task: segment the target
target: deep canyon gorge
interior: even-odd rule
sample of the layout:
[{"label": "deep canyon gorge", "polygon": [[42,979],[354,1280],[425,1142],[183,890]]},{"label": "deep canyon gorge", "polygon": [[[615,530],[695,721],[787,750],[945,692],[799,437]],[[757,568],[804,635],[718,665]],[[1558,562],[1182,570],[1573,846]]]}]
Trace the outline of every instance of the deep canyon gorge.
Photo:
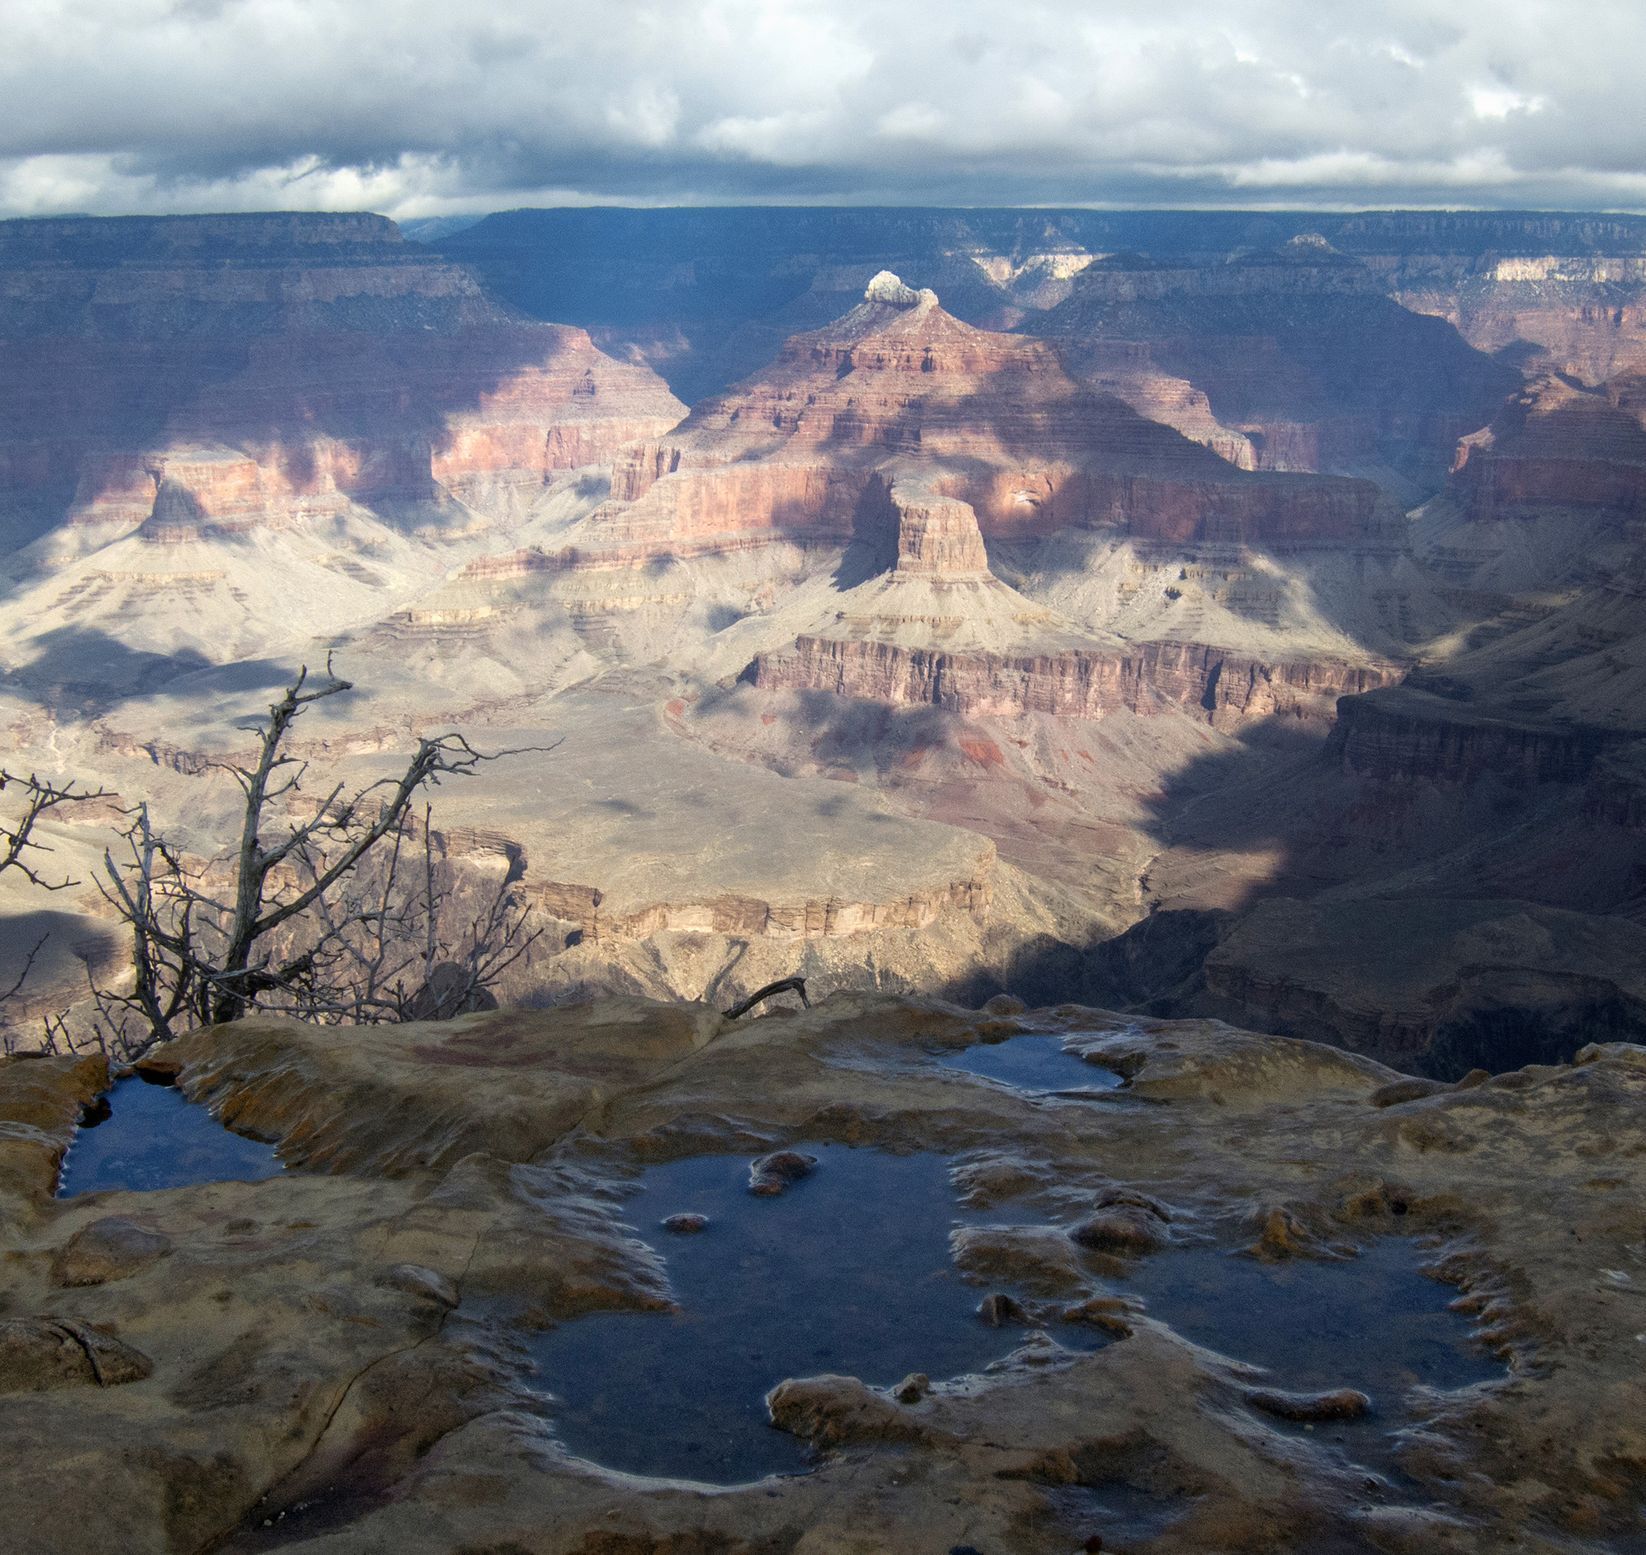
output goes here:
[{"label": "deep canyon gorge", "polygon": [[[1572,1555],[1646,1550],[1641,1225],[1646,1033],[1646,218],[1589,214],[606,207],[404,223],[362,213],[0,220],[0,765],[99,791],[40,820],[49,879],[0,868],[0,1513],[0,1545],[51,1555],[92,1547],[63,1509],[63,1477],[96,1483],[100,1549],[528,1555],[1032,1555],[1070,1550]],[[131,978],[132,940],[99,879],[140,802],[206,892],[223,888],[258,721],[305,668],[352,683],[305,708],[288,748],[308,774],[271,820],[394,776],[419,740],[450,731],[499,758],[435,789],[416,838],[458,904],[495,899],[537,936],[457,1018],[421,988],[405,1024],[323,1028],[271,1014],[186,1032],[127,1063],[99,1049],[96,989]],[[704,1402],[680,1363],[717,1319],[771,1391],[701,1425],[702,1459],[670,1458],[655,1422]],[[170,1107],[201,1122],[199,1172],[165,1179],[120,1128]],[[734,1021],[727,1007],[791,977],[810,992]],[[885,1299],[821,1278],[853,1249]],[[1221,1278],[1273,1320],[1232,1329]],[[600,1332],[617,1360],[574,1363],[578,1334]]]}]

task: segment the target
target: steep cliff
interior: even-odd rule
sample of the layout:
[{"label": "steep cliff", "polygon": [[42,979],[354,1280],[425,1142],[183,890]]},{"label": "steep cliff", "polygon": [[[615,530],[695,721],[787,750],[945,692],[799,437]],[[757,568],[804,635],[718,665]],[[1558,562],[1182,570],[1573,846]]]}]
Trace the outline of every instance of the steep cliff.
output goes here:
[{"label": "steep cliff", "polygon": [[1457,438],[1481,425],[1516,383],[1516,374],[1474,351],[1445,323],[1411,313],[1384,294],[1376,273],[1318,239],[1296,239],[1283,250],[1241,254],[1219,263],[1195,265],[1120,254],[1094,262],[1073,279],[1066,299],[1025,327],[1053,341],[1074,370],[1095,384],[1110,385],[1143,413],[1171,423],[1238,463],[1256,468],[1381,473],[1416,490],[1437,485]]},{"label": "steep cliff", "polygon": [[[234,527],[336,512],[351,503],[428,505],[453,494],[493,514],[507,513],[510,488],[541,488],[556,471],[608,461],[624,443],[670,426],[682,410],[652,374],[602,357],[583,331],[539,325],[500,309],[466,270],[403,242],[392,224],[375,217],[292,216],[10,222],[0,231],[0,508],[15,535],[59,523],[130,526],[154,515],[160,532],[174,531],[181,516]],[[162,513],[154,508],[161,485],[170,488]]]}]

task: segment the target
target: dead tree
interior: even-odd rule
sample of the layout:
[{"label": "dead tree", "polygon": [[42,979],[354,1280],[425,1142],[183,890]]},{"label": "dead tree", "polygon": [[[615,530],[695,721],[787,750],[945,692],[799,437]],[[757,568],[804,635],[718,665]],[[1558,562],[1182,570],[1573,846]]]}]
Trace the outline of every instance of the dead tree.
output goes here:
[{"label": "dead tree", "polygon": [[77,786],[73,779],[62,785],[32,773],[25,777],[0,768],[0,793],[11,792],[20,796],[21,813],[13,820],[0,819],[0,870],[17,869],[34,885],[48,891],[58,891],[79,883],[73,878],[47,879],[31,860],[30,855],[49,853],[53,850],[33,834],[39,819],[61,806],[111,798],[109,792],[101,788],[89,790]]},{"label": "dead tree", "polygon": [[[257,755],[247,764],[221,762],[243,794],[238,841],[223,869],[190,861],[154,827],[145,803],[123,835],[128,855],[119,861],[106,851],[100,888],[132,936],[133,981],[127,993],[99,992],[100,1005],[112,1025],[139,1027],[123,1044],[138,1051],[187,1027],[235,1021],[257,1008],[320,1016],[381,1010],[375,999],[361,1001],[337,981],[340,963],[376,936],[394,944],[405,914],[347,892],[357,872],[387,843],[395,855],[386,876],[392,883],[410,808],[418,793],[448,777],[472,775],[482,764],[516,752],[483,753],[457,733],[419,740],[403,771],[350,792],[337,781],[296,820],[274,821],[275,807],[298,808],[309,763],[288,751],[292,726],[312,704],[353,688],[333,675],[329,659],[324,682],[311,687],[306,666],[257,726]],[[498,969],[495,957],[482,963],[489,975]],[[368,984],[382,984],[382,967]]]},{"label": "dead tree", "polygon": [[[544,930],[530,926],[530,906],[515,893],[513,872],[476,892],[466,891],[445,857],[428,805],[415,828],[409,820],[380,851],[380,856],[355,872],[338,892],[319,899],[313,915],[321,930],[306,952],[311,964],[298,1013],[311,1020],[353,1023],[440,1019],[496,1005],[491,991],[506,972],[529,955]],[[421,846],[406,847],[420,832]],[[280,1005],[277,995],[266,1006]]]}]

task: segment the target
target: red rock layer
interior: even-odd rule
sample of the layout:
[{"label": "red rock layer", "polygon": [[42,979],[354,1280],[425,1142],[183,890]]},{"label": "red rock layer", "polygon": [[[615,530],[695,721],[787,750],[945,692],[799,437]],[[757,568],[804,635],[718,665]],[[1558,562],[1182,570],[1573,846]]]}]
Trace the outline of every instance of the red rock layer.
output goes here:
[{"label": "red rock layer", "polygon": [[900,574],[951,579],[982,578],[989,575],[988,560],[975,512],[967,503],[922,492],[913,495],[894,487],[891,497],[896,509],[897,555],[894,570]]},{"label": "red rock layer", "polygon": [[1527,367],[1599,384],[1622,373],[1646,370],[1646,263],[1635,244],[1631,251],[1606,254],[1519,254],[1493,257],[1470,267],[1450,286],[1436,285],[1434,277],[1401,297],[1408,305],[1448,317],[1470,343],[1482,351],[1511,353]]},{"label": "red rock layer", "polygon": [[1509,403],[1489,428],[1460,443],[1451,488],[1471,519],[1490,520],[1540,508],[1574,507],[1609,510],[1624,518],[1646,518],[1646,376],[1622,376],[1596,390],[1583,390],[1555,378],[1539,379]]},{"label": "red rock layer", "polygon": [[1262,545],[1383,544],[1393,511],[1369,482],[1255,478],[1114,397],[1077,386],[1044,341],[976,329],[946,314],[929,291],[911,305],[867,300],[831,326],[791,338],[771,368],[694,411],[668,438],[632,451],[615,471],[611,501],[595,528],[616,546],[646,545],[661,554],[717,534],[800,532],[850,536],[872,471],[920,471],[933,488],[974,508],[984,537],[1037,534],[1072,525],[1111,525],[1153,540],[1227,539]]},{"label": "red rock layer", "polygon": [[350,501],[427,500],[444,490],[484,504],[497,484],[540,485],[560,470],[609,462],[626,443],[664,431],[684,411],[649,370],[604,358],[583,331],[514,319],[489,302],[468,272],[403,245],[392,225],[375,218],[283,218],[262,223],[206,218],[125,226],[118,222],[20,223],[0,244],[0,499],[52,520],[133,522],[152,516],[162,539],[187,520],[236,527],[335,510]]},{"label": "red rock layer", "polygon": [[1196,643],[1158,642],[1140,644],[1130,652],[1078,648],[1051,654],[952,653],[879,642],[804,636],[789,651],[759,657],[745,674],[750,683],[769,690],[817,690],[896,705],[931,705],[968,716],[1014,717],[1029,713],[1095,719],[1121,710],[1144,715],[1180,709],[1199,710],[1214,727],[1232,727],[1250,719],[1283,716],[1322,721],[1330,717],[1334,698],[1392,683],[1402,672],[1394,665],[1359,665],[1327,659],[1270,664]]}]

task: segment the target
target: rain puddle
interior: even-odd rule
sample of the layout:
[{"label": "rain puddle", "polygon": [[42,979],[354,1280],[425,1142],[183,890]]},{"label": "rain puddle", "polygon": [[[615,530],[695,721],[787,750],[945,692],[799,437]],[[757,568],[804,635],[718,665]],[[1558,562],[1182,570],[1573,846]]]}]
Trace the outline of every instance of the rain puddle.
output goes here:
[{"label": "rain puddle", "polygon": [[80,1127],[65,1158],[58,1186],[58,1198],[103,1190],[146,1191],[228,1180],[258,1180],[277,1175],[283,1168],[271,1145],[229,1131],[203,1106],[189,1102],[178,1088],[134,1077],[120,1081],[106,1095],[110,1113],[101,1120]]},{"label": "rain puddle", "polygon": [[1412,1416],[1407,1397],[1418,1386],[1447,1391],[1503,1377],[1504,1366],[1471,1336],[1467,1320],[1446,1308],[1456,1292],[1419,1272],[1425,1254],[1408,1240],[1392,1237],[1372,1240],[1359,1257],[1342,1261],[1292,1260],[1268,1263],[1212,1249],[1193,1248],[1145,1259],[1118,1289],[1144,1297],[1149,1313],[1195,1343],[1268,1370],[1262,1386],[1293,1392],[1323,1392],[1350,1387],[1371,1396],[1372,1412],[1362,1420],[1296,1427],[1314,1438],[1342,1444],[1351,1457],[1368,1461],[1384,1456],[1377,1442]]},{"label": "rain puddle", "polygon": [[[836,1372],[885,1388],[918,1371],[937,1381],[983,1370],[1023,1342],[1027,1325],[992,1328],[978,1316],[979,1301],[991,1288],[966,1281],[952,1262],[949,1235],[955,1226],[1003,1224],[998,1212],[966,1209],[955,1199],[947,1156],[801,1144],[818,1162],[814,1171],[771,1198],[750,1194],[747,1156],[698,1156],[648,1168],[624,1206],[624,1218],[665,1259],[679,1312],[597,1313],[519,1337],[537,1367],[534,1383],[553,1399],[556,1430],[570,1452],[618,1471],[731,1485],[810,1467],[808,1445],[769,1424],[764,1395],[781,1380]],[[1194,1247],[1144,1258],[1116,1290],[1143,1297],[1150,1314],[1199,1344],[1270,1371],[1262,1386],[1294,1393],[1356,1388],[1373,1398],[1372,1414],[1359,1422],[1275,1426],[1343,1444],[1350,1456],[1374,1464],[1389,1457],[1392,1430],[1413,1417],[1407,1396],[1418,1384],[1444,1391],[1502,1376],[1502,1368],[1470,1338],[1466,1321],[1445,1309],[1453,1292],[1417,1271],[1423,1254],[1407,1240],[1376,1240],[1357,1260],[1270,1264]],[[1083,1325],[1051,1324],[1050,1334],[1064,1348],[1088,1349],[1108,1339]],[[703,1217],[702,1229],[681,1234],[662,1225],[672,1217]],[[1105,1514],[1134,1522],[1141,1513],[1128,1506]]]},{"label": "rain puddle", "polygon": [[1122,1077],[1111,1070],[1085,1060],[1064,1048],[1064,1037],[1054,1034],[1030,1034],[992,1043],[979,1044],[937,1058],[940,1066],[992,1079],[1026,1092],[1075,1096],[1113,1091],[1123,1085]]},{"label": "rain puddle", "polygon": [[[570,1451],[627,1472],[728,1484],[807,1468],[807,1445],[770,1425],[763,1396],[783,1379],[838,1372],[884,1387],[918,1371],[938,1381],[980,1369],[1018,1345],[1024,1330],[990,1328],[975,1313],[984,1290],[963,1280],[950,1259],[949,1232],[956,1223],[982,1223],[989,1217],[962,1209],[953,1195],[947,1157],[931,1154],[896,1156],[870,1149],[808,1144],[797,1148],[819,1158],[816,1171],[774,1198],[750,1195],[747,1157],[696,1157],[652,1167],[625,1208],[625,1218],[666,1258],[679,1314],[614,1313],[586,1316],[524,1340],[539,1368],[539,1383],[555,1396],[557,1429]],[[679,1212],[704,1215],[709,1224],[696,1234],[670,1234],[658,1222]]]}]

